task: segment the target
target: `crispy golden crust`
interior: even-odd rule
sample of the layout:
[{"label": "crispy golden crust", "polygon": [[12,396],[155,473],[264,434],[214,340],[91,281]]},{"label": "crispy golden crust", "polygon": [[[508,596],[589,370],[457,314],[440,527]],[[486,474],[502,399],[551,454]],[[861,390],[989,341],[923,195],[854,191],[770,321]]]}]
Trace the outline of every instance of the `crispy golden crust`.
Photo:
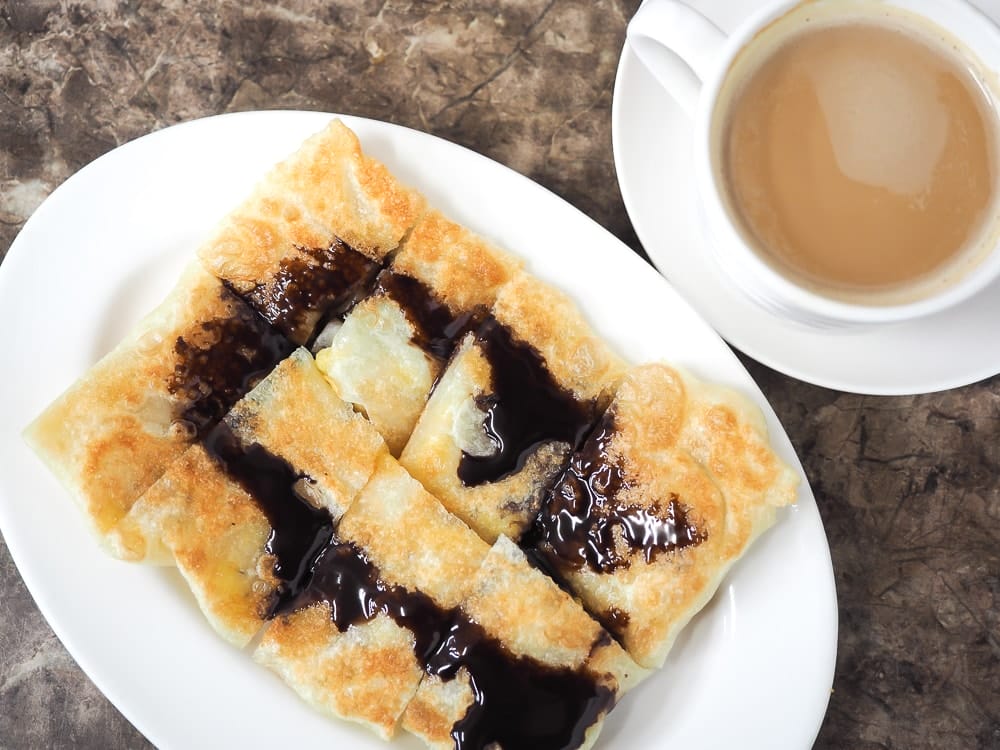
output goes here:
[{"label": "crispy golden crust", "polygon": [[469,583],[489,551],[489,546],[463,522],[451,514],[392,458],[386,455],[381,460],[375,474],[356,500],[338,528],[339,537],[355,542],[379,569],[383,580],[426,594],[446,609],[457,606],[467,591]]},{"label": "crispy golden crust", "polygon": [[563,443],[546,443],[530,456],[521,470],[502,480],[471,487],[464,486],[457,473],[463,450],[473,453],[489,450],[491,444],[483,446],[482,413],[475,405],[475,397],[489,391],[491,377],[489,364],[469,335],[462,343],[440,379],[400,457],[402,465],[450,510],[491,544],[501,534],[517,538],[531,522],[540,508],[545,486],[558,472],[571,447]]},{"label": "crispy golden crust", "polygon": [[407,706],[402,718],[402,727],[408,732],[420,738],[427,746],[436,750],[453,750],[455,744],[451,732],[456,723],[463,718],[474,699],[474,693],[467,670],[463,667],[452,680],[446,681],[434,675],[425,676],[416,693]]},{"label": "crispy golden crust", "polygon": [[738,558],[756,537],[774,523],[776,508],[794,503],[797,496],[798,476],[772,449],[768,440],[766,424],[759,408],[742,395],[728,388],[700,381],[681,372],[688,396],[687,416],[678,443],[703,465],[725,495],[727,504],[727,556]]},{"label": "crispy golden crust", "polygon": [[400,716],[415,692],[423,674],[422,667],[414,656],[413,635],[407,630],[399,627],[387,615],[380,615],[368,622],[352,626],[343,634],[332,624],[329,604],[322,603],[275,619],[268,627],[254,655],[255,660],[275,671],[308,703],[326,714],[361,723],[386,740],[393,736]]},{"label": "crispy golden crust", "polygon": [[591,328],[576,305],[565,293],[522,271],[501,289],[493,308],[494,317],[512,331],[516,339],[529,343],[539,351],[555,381],[582,400],[598,400],[606,405],[616,384],[626,369],[626,364]]},{"label": "crispy golden crust", "polygon": [[635,367],[624,379],[612,404],[615,432],[608,447],[609,458],[623,468],[626,486],[614,499],[618,507],[664,508],[667,499],[675,496],[698,531],[707,537],[699,544],[658,554],[649,564],[638,551],[631,554],[629,567],[601,574],[588,568],[564,571],[566,580],[593,613],[606,614],[616,610],[628,617],[619,634],[632,657],[645,667],[661,666],[678,633],[714,594],[726,572],[755,535],[773,522],[774,504],[788,504],[794,500],[794,478],[768,447],[756,408],[721,389],[708,392],[697,382],[662,364]]},{"label": "crispy golden crust", "polygon": [[323,130],[311,137],[290,157],[276,166],[256,188],[250,197],[226,219],[199,252],[199,257],[209,270],[233,283],[243,291],[272,277],[282,259],[294,253],[294,247],[325,248],[337,237],[378,262],[394,249],[424,210],[424,199],[418,193],[399,184],[383,165],[364,155],[356,135],[339,120],[334,120]]},{"label": "crispy golden crust", "polygon": [[220,224],[210,238],[198,251],[199,258],[209,271],[228,282],[240,293],[249,292],[272,277],[286,258],[296,258],[311,266],[310,257],[296,248],[315,249],[328,247],[333,239],[330,232],[307,213],[300,197],[288,191],[279,193],[274,185],[267,182],[256,188],[255,193]]},{"label": "crispy golden crust", "polygon": [[[379,258],[396,247],[426,208],[425,198],[417,192],[400,184],[384,165],[363,153],[357,136],[339,120],[334,120],[327,129],[308,141],[301,150],[306,169],[288,161],[281,167],[289,177],[296,192],[306,195],[311,212],[329,223],[334,233],[350,245],[374,258]],[[345,193],[340,194],[328,183],[329,175],[339,169],[344,172]]]},{"label": "crispy golden crust", "polygon": [[274,371],[232,409],[224,420],[245,443],[256,442],[287,461],[315,481],[306,486],[315,491],[309,499],[316,505],[327,508],[335,522],[340,518],[371,476],[380,457],[386,454],[385,444],[372,425],[336,395],[319,370],[307,350],[300,348],[276,367]]},{"label": "crispy golden crust", "polygon": [[232,317],[235,300],[216,279],[194,264],[188,267],[169,296],[119,344],[46,409],[25,432],[26,440],[73,494],[97,534],[103,537],[125,514],[138,497],[161,475],[169,463],[184,451],[194,438],[190,426],[178,420],[183,401],[167,387],[179,358],[174,346],[179,337],[196,338],[201,322]]},{"label": "crispy golden crust", "polygon": [[186,451],[132,508],[110,537],[124,558],[139,559],[148,556],[160,561],[172,558],[188,583],[207,619],[222,637],[237,647],[244,647],[260,629],[266,608],[277,583],[273,575],[273,558],[263,552],[271,527],[252,497],[220,471],[218,465],[199,444]]},{"label": "crispy golden crust", "polygon": [[470,231],[446,218],[438,211],[428,211],[415,226],[393,261],[392,269],[417,279],[427,285],[454,313],[492,306],[501,287],[512,279],[522,264],[520,260],[491,245]]},{"label": "crispy golden crust", "polygon": [[412,341],[413,327],[397,304],[383,294],[366,298],[353,309],[335,335],[331,346],[317,353],[317,364],[341,397],[362,409],[377,431],[383,436],[392,454],[398,456],[405,444],[426,402],[428,394],[442,366]]},{"label": "crispy golden crust", "polygon": [[599,642],[607,641],[603,629],[571,597],[540,571],[529,565],[522,551],[508,538],[501,536],[493,546],[473,581],[471,592],[462,605],[465,612],[515,654],[530,657],[544,664],[557,667],[580,668],[588,664],[595,651],[607,649],[619,657],[622,669],[631,668],[630,659],[612,640],[594,648]]}]

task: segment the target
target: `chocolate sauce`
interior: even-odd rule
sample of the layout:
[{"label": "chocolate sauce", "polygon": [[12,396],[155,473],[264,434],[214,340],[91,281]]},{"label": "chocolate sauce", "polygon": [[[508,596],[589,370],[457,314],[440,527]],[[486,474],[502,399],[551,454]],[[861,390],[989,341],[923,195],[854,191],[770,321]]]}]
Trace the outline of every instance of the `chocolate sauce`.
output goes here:
[{"label": "chocolate sauce", "polygon": [[464,716],[454,724],[451,734],[457,750],[480,750],[497,745],[520,750],[559,750],[579,747],[583,742],[587,729],[604,713],[613,707],[615,696],[612,690],[601,684],[587,671],[551,667],[529,658],[512,655],[505,647],[462,613],[458,613],[441,645],[427,662],[426,672],[446,680],[453,679],[461,668],[467,669],[471,681],[474,699]]},{"label": "chocolate sauce", "polygon": [[415,637],[415,655],[422,664],[436,649],[452,617],[452,613],[442,609],[429,597],[421,592],[411,592],[402,587],[388,585],[381,580],[377,569],[353,543],[340,541],[335,536],[316,560],[310,584],[276,614],[287,613],[320,602],[329,603],[331,610],[331,618],[339,631],[344,632],[351,626],[371,620],[380,613],[390,616],[399,626],[409,629]]},{"label": "chocolate sauce", "polygon": [[531,531],[521,543],[534,546],[544,554],[556,568],[580,569],[585,565],[598,572],[607,573],[629,566],[634,552],[641,552],[646,562],[651,562],[660,554],[699,544],[708,537],[688,516],[688,510],[672,492],[665,506],[658,500],[649,507],[616,503],[616,496],[629,485],[622,469],[609,455],[608,450],[614,431],[614,416],[609,411],[579,451],[572,456],[569,466],[548,493]]},{"label": "chocolate sauce", "polygon": [[499,480],[520,470],[531,453],[545,442],[563,442],[574,448],[580,443],[596,417],[596,404],[580,401],[555,381],[539,352],[527,343],[515,340],[508,329],[490,317],[476,333],[477,344],[489,362],[492,374],[491,393],[477,397],[477,404],[485,413],[483,429],[496,448],[496,452],[488,456],[474,456],[463,452],[457,474],[465,486],[474,486]]},{"label": "chocolate sauce", "polygon": [[293,488],[296,483],[309,478],[293,469],[288,462],[255,443],[245,447],[226,422],[220,422],[202,441],[205,451],[220,463],[226,475],[241,485],[254,500],[267,518],[272,530],[266,545],[266,551],[275,556],[274,574],[281,581],[267,617],[283,610],[289,603],[297,599],[310,581],[316,561],[329,544],[333,536],[333,521],[326,509],[318,509],[297,495]]},{"label": "chocolate sauce", "polygon": [[174,348],[177,359],[173,372],[167,382],[167,391],[180,398],[182,404],[179,417],[194,426],[194,434],[201,435],[227,413],[229,409],[278,363],[294,350],[294,345],[276,331],[238,297],[221,285],[220,294],[233,311],[232,316],[204,321],[190,334],[177,338]]},{"label": "chocolate sauce", "polygon": [[450,357],[456,341],[477,325],[486,315],[485,307],[455,315],[444,302],[438,298],[428,286],[413,277],[385,270],[378,276],[376,290],[386,294],[398,304],[416,330],[415,343],[429,353],[441,360],[446,360]]},{"label": "chocolate sauce", "polygon": [[[332,621],[340,632],[384,614],[414,635],[414,654],[426,673],[450,682],[464,666],[473,682],[474,701],[453,727],[452,734],[457,750],[484,750],[496,743],[508,748],[559,750],[581,745],[587,728],[614,705],[615,692],[600,684],[589,671],[550,667],[527,657],[516,657],[459,609],[444,610],[425,594],[385,583],[364,552],[352,543],[340,541],[334,536],[315,561],[310,583],[274,614],[286,614],[319,602],[329,603]],[[609,642],[606,633],[595,647]]]},{"label": "chocolate sauce", "polygon": [[267,281],[257,286],[245,295],[250,304],[269,322],[298,344],[307,344],[315,336],[321,323],[335,316],[342,316],[363,293],[374,277],[379,267],[377,263],[337,238],[328,248],[307,249],[299,248],[300,252],[282,259],[277,272]]}]

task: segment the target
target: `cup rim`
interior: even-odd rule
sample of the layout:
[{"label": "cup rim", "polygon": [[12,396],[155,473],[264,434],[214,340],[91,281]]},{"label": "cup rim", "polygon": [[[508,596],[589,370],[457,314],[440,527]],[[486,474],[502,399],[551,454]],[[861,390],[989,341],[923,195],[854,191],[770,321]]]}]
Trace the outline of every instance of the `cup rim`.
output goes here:
[{"label": "cup rim", "polygon": [[[782,274],[765,262],[740,233],[722,197],[723,191],[713,167],[713,126],[720,93],[736,58],[764,28],[800,6],[816,0],[779,0],[758,10],[725,39],[717,62],[702,85],[695,115],[695,160],[696,184],[712,251],[723,270],[760,305],[762,297],[774,307],[781,307],[809,324],[825,325],[892,323],[936,313],[964,301],[993,283],[1000,274],[1000,238],[994,240],[974,268],[946,287],[919,299],[895,303],[869,304],[835,299],[812,290]],[[965,0],[916,0],[919,6],[943,6],[949,14],[962,13],[961,25],[985,23],[1000,50],[1000,28]],[[913,7],[913,0],[879,0],[880,4],[902,9],[925,18],[930,25],[941,26],[936,19]],[[996,103],[1000,107],[1000,89],[994,89]],[[978,60],[982,57],[970,50]]]}]

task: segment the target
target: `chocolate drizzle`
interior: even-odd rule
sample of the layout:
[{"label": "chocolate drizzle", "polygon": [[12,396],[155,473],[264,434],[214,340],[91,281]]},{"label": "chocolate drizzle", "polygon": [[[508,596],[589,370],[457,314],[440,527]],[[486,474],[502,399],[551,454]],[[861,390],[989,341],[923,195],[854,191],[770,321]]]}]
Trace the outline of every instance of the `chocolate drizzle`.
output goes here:
[{"label": "chocolate drizzle", "polygon": [[332,519],[326,510],[316,508],[298,496],[294,489],[296,483],[312,480],[293,469],[288,462],[255,443],[244,446],[226,422],[221,422],[205,436],[202,442],[207,453],[220,463],[225,474],[238,483],[255,501],[269,521],[272,530],[266,544],[266,551],[275,556],[274,574],[281,581],[267,617],[286,610],[289,603],[296,600],[309,583],[317,560],[333,537]]},{"label": "chocolate drizzle", "polygon": [[277,272],[267,281],[258,285],[245,294],[247,301],[269,322],[298,344],[307,344],[313,339],[321,324],[333,317],[342,316],[364,293],[379,268],[378,264],[340,240],[336,238],[328,248],[299,248],[299,252],[281,259]]},{"label": "chocolate drizzle", "polygon": [[463,668],[468,671],[474,698],[465,715],[454,724],[451,734],[456,750],[480,750],[497,746],[522,750],[559,750],[578,747],[583,744],[587,729],[614,705],[615,693],[586,671],[547,666],[530,658],[512,655],[503,645],[459,611],[446,636],[426,664],[426,672],[450,681]]},{"label": "chocolate drizzle", "polygon": [[490,456],[474,456],[463,452],[458,469],[458,477],[468,487],[500,480],[520,470],[531,453],[545,442],[562,442],[574,448],[580,443],[596,417],[596,404],[581,401],[556,382],[538,351],[528,344],[514,339],[509,330],[491,317],[477,331],[476,342],[490,364],[492,374],[491,393],[477,397],[477,405],[485,413],[483,429],[497,450]]},{"label": "chocolate drizzle", "polygon": [[377,569],[355,544],[341,541],[334,537],[315,561],[310,584],[276,614],[289,613],[316,603],[324,602],[330,605],[332,621],[340,632],[345,632],[350,626],[369,621],[381,613],[390,616],[399,626],[409,629],[415,637],[414,652],[421,664],[436,650],[453,613],[441,609],[431,598],[421,592],[412,592],[402,587],[389,585],[381,580]]},{"label": "chocolate drizzle", "polygon": [[515,656],[460,609],[445,610],[424,594],[382,582],[378,570],[354,544],[334,539],[318,558],[310,584],[282,612],[290,612],[319,602],[329,603],[332,621],[340,632],[384,614],[414,635],[414,654],[426,673],[450,682],[463,667],[472,681],[474,700],[463,717],[453,727],[452,734],[457,750],[483,750],[497,743],[504,747],[531,750],[573,748],[581,745],[587,728],[614,705],[615,693],[586,671],[551,667],[526,657]]},{"label": "chocolate drizzle", "polygon": [[586,671],[551,667],[527,657],[515,656],[459,609],[443,609],[427,595],[381,581],[378,570],[355,544],[332,537],[319,555],[312,557],[310,548],[305,558],[313,560],[309,584],[273,610],[273,615],[286,614],[323,601],[330,606],[331,619],[340,633],[383,614],[414,635],[414,655],[426,673],[450,682],[463,667],[472,681],[474,700],[463,717],[453,727],[452,734],[457,750],[484,750],[499,742],[501,746],[529,750],[573,748],[581,745],[587,728],[614,705],[615,693]]},{"label": "chocolate drizzle", "polygon": [[204,321],[194,330],[176,339],[174,349],[177,359],[174,369],[166,384],[168,392],[179,397],[182,403],[179,418],[192,425],[193,435],[201,435],[224,416],[228,410],[277,364],[294,350],[294,345],[276,331],[238,297],[221,285],[218,291],[232,311],[231,316]]},{"label": "chocolate drizzle", "polygon": [[547,495],[533,528],[522,541],[523,545],[536,547],[556,569],[579,569],[586,565],[599,573],[609,573],[629,566],[634,553],[639,552],[648,564],[660,554],[699,544],[707,538],[706,533],[697,527],[676,494],[670,494],[665,507],[657,500],[649,506],[627,505],[617,502],[618,493],[628,488],[628,480],[621,467],[608,452],[615,431],[613,414],[608,412],[583,447],[572,456],[569,466]]},{"label": "chocolate drizzle", "polygon": [[463,335],[474,328],[486,315],[485,308],[454,314],[444,302],[424,283],[410,276],[385,270],[378,276],[375,291],[386,294],[398,304],[416,330],[414,342],[430,354],[441,360],[446,360],[450,357],[456,341]]}]

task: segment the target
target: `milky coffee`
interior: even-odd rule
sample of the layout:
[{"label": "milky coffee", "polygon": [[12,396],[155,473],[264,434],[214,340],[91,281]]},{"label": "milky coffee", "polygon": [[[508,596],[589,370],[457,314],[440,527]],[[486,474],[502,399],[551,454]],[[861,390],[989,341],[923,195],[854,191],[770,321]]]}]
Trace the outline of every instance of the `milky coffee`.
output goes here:
[{"label": "milky coffee", "polygon": [[997,212],[997,126],[993,105],[981,82],[952,42],[901,13],[883,11],[828,18],[803,16],[760,32],[777,38],[753,59],[738,58],[729,72],[720,129],[718,161],[729,207],[750,243],[772,267],[819,292],[877,303],[879,294],[889,293],[897,302],[901,291],[915,298],[934,292],[976,261]]}]

